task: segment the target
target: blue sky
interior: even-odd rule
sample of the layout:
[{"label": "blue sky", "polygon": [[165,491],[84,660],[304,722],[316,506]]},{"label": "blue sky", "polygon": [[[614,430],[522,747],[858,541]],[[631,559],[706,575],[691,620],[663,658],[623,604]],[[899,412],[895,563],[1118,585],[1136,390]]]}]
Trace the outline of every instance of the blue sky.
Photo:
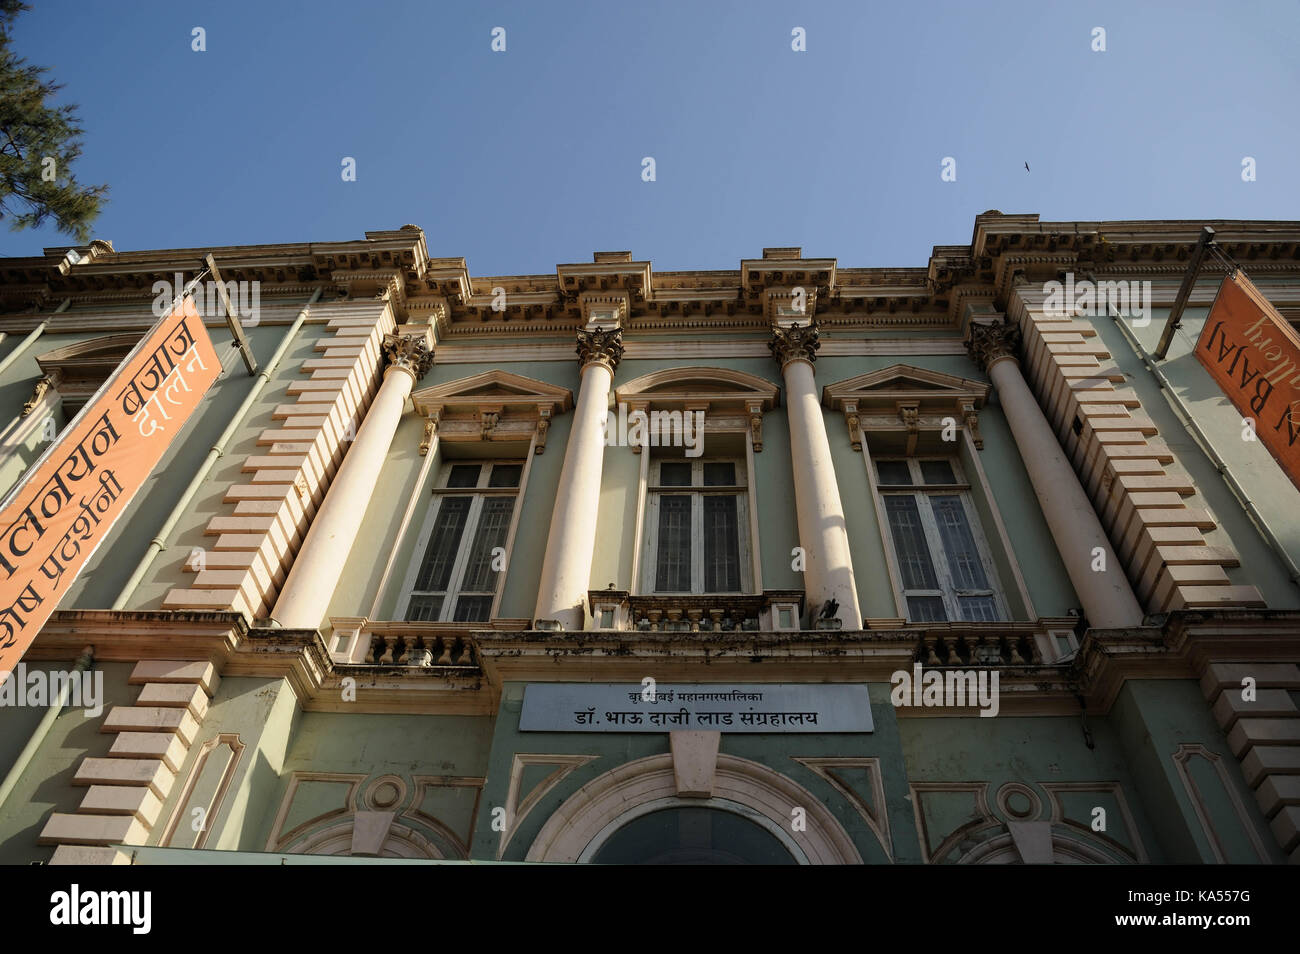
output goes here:
[{"label": "blue sky", "polygon": [[[365,231],[420,224],[433,255],[464,255],[473,274],[553,273],[556,262],[589,261],[593,250],[628,249],[660,270],[727,268],[771,245],[802,245],[805,255],[837,257],[842,266],[924,266],[933,244],[965,244],[980,211],[1037,212],[1044,220],[1182,218],[1300,219],[1300,2],[802,2],[393,3],[370,0],[339,2],[38,2],[16,22],[13,47],[64,85],[60,101],[77,103],[87,135],[77,177],[112,188],[94,234],[121,249],[359,239]],[[50,229],[13,233],[0,228],[0,255],[26,255],[72,241]],[[943,157],[956,158],[957,181],[940,181]],[[191,30],[205,28],[207,52],[191,51]],[[492,29],[506,28],[506,52],[492,52]],[[341,161],[356,158],[357,181],[342,181]],[[1244,156],[1256,159],[1257,181],[1240,178]],[[793,28],[806,30],[806,53],[791,50]],[[1090,49],[1096,26],[1106,29],[1106,52]],[[656,181],[642,181],[642,158],[654,157]]]}]

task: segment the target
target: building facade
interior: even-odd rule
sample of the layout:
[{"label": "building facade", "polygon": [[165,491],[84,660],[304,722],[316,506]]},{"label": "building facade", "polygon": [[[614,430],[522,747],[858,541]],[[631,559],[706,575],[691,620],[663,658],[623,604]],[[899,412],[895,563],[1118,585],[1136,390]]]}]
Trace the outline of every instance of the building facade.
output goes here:
[{"label": "building facade", "polygon": [[[25,696],[0,704],[0,859],[7,863],[197,863],[404,858],[487,861],[791,863],[1282,863],[1300,858],[1300,492],[1193,353],[1222,273],[1202,276],[1165,357],[1154,354],[1201,222],[1068,222],[991,212],[978,216],[969,245],[936,247],[926,268],[846,268],[791,248],[770,248],[731,271],[658,272],[628,252],[604,252],[546,275],[475,277],[461,258],[433,258],[415,225],[349,242],[116,252],[108,242],[0,261],[0,485],[13,489],[155,322],[156,303],[212,253],[250,358],[232,342],[223,297],[201,284],[198,303],[225,370],[23,656]],[[1219,245],[1290,320],[1300,320],[1300,222],[1213,222]],[[61,708],[39,694],[70,675],[103,690]]]}]

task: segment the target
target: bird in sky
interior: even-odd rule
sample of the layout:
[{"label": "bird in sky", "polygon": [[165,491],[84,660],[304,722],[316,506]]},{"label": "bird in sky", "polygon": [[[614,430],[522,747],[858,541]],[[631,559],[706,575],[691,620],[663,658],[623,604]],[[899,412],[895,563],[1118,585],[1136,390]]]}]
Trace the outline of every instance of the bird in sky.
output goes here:
[{"label": "bird in sky", "polygon": [[1024,163],[1027,172],[1031,170],[1030,169],[1029,165],[1026,160],[1025,165]]}]

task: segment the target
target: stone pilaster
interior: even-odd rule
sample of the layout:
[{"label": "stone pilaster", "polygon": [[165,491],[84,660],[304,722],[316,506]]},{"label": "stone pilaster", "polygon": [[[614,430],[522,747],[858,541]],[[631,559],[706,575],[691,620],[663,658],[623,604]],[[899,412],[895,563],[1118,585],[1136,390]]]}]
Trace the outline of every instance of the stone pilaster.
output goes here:
[{"label": "stone pilaster", "polygon": [[135,706],[114,706],[106,715],[99,731],[116,735],[107,757],[83,758],[71,783],[88,789],[76,813],[51,813],[37,843],[58,845],[50,864],[120,864],[114,845],[143,845],[158,822],[162,808],[180,770],[219,683],[211,662],[143,661],[136,666],[128,682],[143,686]]},{"label": "stone pilaster", "polygon": [[273,409],[271,422],[257,435],[257,449],[242,462],[247,482],[228,485],[224,497],[225,510],[210,518],[203,533],[212,540],[197,559],[186,563],[186,571],[197,574],[189,584],[169,590],[162,605],[166,610],[236,610],[251,619],[266,616],[306,531],[349,447],[349,434],[355,433],[378,387],[384,338],[395,326],[387,303],[364,302],[313,305],[312,318],[326,320],[326,331],[315,344],[317,356],[302,362],[301,369],[308,377],[288,384],[286,402]]},{"label": "stone pilaster", "polygon": [[407,399],[415,383],[432,366],[432,333],[428,328],[415,332],[404,326],[403,333],[386,335],[382,344],[389,361],[382,384],[307,533],[271,614],[274,621],[285,628],[315,629],[324,617],[329,599],[341,577],[367,507],[376,489]]}]

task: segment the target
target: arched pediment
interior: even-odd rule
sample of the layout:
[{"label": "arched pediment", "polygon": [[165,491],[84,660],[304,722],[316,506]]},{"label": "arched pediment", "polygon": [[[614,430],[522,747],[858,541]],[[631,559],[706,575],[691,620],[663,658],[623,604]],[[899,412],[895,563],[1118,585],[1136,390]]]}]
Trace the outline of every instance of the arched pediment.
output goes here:
[{"label": "arched pediment", "polygon": [[[732,369],[712,367],[681,367],[660,370],[643,375],[615,388],[615,401],[627,407],[629,412],[656,409],[704,412],[705,426],[716,432],[750,430],[755,452],[762,451],[762,414],[779,404],[779,389],[776,384],[748,373]],[[634,452],[640,453],[640,446],[633,446]]]},{"label": "arched pediment", "polygon": [[25,407],[24,414],[29,413],[48,391],[55,390],[67,416],[71,417],[103,384],[116,370],[141,339],[139,334],[118,334],[94,338],[63,346],[36,356],[37,364],[43,374],[32,397]]},{"label": "arched pediment", "polygon": [[72,365],[105,365],[111,362],[111,368],[115,369],[140,340],[140,336],[136,334],[120,334],[96,338],[64,346],[37,356],[37,361],[42,370],[48,373],[58,367],[66,367]]},{"label": "arched pediment", "polygon": [[742,371],[712,367],[688,367],[659,370],[636,378],[615,388],[616,398],[621,401],[650,400],[657,404],[674,400],[707,401],[742,401],[747,399],[764,401],[764,411],[779,404],[779,389],[776,384]]},{"label": "arched pediment", "polygon": [[853,448],[860,451],[862,429],[907,431],[909,454],[914,446],[920,430],[941,430],[955,420],[968,429],[977,448],[983,448],[978,425],[978,412],[987,400],[990,386],[986,383],[900,363],[825,386],[821,401],[826,408],[844,411]]},{"label": "arched pediment", "polygon": [[574,397],[569,389],[498,369],[414,391],[412,399],[416,412],[428,419],[420,454],[426,453],[435,431],[442,440],[461,441],[530,440],[536,433],[535,452],[541,454],[544,450],[549,423],[554,414],[571,410]]}]

